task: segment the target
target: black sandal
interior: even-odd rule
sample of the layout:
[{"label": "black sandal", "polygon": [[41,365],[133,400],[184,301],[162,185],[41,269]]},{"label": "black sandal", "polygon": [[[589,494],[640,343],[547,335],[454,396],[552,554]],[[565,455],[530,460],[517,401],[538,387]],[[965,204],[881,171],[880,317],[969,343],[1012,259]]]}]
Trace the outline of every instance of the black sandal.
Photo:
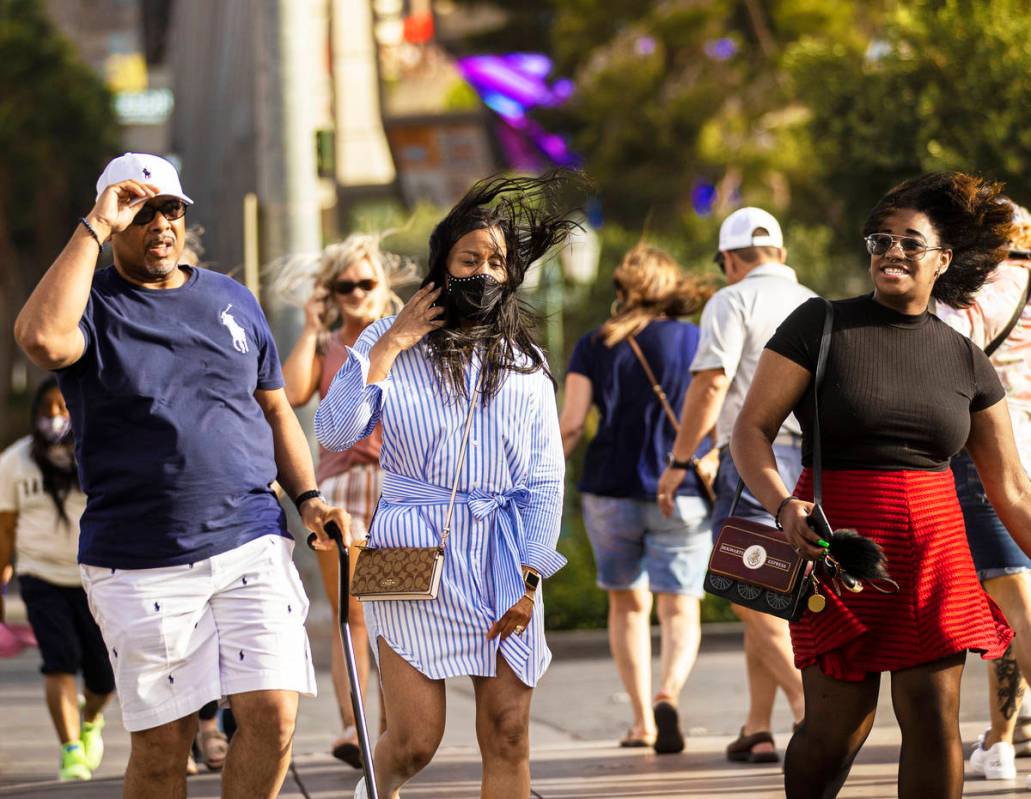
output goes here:
[{"label": "black sandal", "polygon": [[657,729],[657,733],[653,747],[657,754],[673,754],[682,752],[685,747],[685,741],[679,723],[679,717],[676,707],[670,702],[664,700],[656,703],[653,708],[654,715]]},{"label": "black sandal", "polygon": [[726,751],[727,759],[733,762],[747,762],[755,764],[762,763],[774,763],[779,762],[779,756],[776,751],[764,752],[752,752],[753,748],[757,745],[767,743],[774,746],[774,740],[770,731],[762,731],[746,736],[742,727],[738,738],[727,746]]},{"label": "black sandal", "polygon": [[345,740],[335,744],[331,750],[333,757],[347,764],[356,769],[362,769],[363,767],[361,752],[357,743]]}]

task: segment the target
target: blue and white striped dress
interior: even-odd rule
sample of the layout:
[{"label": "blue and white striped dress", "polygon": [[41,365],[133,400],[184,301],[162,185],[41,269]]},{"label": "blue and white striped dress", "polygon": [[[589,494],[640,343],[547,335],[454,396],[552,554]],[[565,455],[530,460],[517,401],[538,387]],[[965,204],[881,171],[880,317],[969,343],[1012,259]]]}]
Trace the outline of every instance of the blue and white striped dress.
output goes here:
[{"label": "blue and white striped dress", "polygon": [[[555,550],[560,528],[564,475],[564,460],[553,385],[543,372],[528,374],[510,373],[486,407],[476,402],[438,596],[434,601],[379,601],[364,605],[371,641],[380,638],[416,669],[434,680],[459,675],[495,676],[498,651],[524,683],[533,687],[551,662],[543,627],[543,591],[538,591],[532,621],[523,635],[487,641],[487,629],[523,596],[521,565],[531,566],[547,579],[566,562]],[[315,431],[320,444],[333,451],[348,448],[382,422],[383,493],[370,532],[370,545],[388,547],[424,547],[437,545],[444,520],[463,434],[468,399],[452,396],[436,377],[423,342],[399,354],[386,380],[367,385],[369,350],[394,321],[391,316],[371,325],[359,338],[315,414]],[[467,389],[478,382],[481,365],[476,357],[466,370]]]}]

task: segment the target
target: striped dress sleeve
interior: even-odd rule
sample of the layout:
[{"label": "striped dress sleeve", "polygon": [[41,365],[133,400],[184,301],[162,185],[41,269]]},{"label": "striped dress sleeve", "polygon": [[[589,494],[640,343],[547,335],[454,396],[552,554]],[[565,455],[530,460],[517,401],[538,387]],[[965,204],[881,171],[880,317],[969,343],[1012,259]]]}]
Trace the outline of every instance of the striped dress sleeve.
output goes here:
[{"label": "striped dress sleeve", "polygon": [[545,578],[549,578],[566,563],[566,559],[555,550],[560,532],[563,501],[565,463],[559,427],[556,400],[551,382],[544,373],[540,371],[536,399],[536,419],[530,434],[531,449],[527,481],[530,497],[523,515],[526,543],[526,565],[536,570]]},{"label": "striped dress sleeve", "polygon": [[348,356],[333,380],[328,392],[319,405],[315,415],[314,426],[317,441],[328,450],[341,451],[353,447],[357,442],[371,434],[379,420],[382,411],[384,392],[389,388],[391,381],[390,376],[379,382],[371,384],[367,382],[370,365],[369,352],[378,339],[392,324],[394,317],[388,317],[370,325],[361,335],[353,347],[348,348]]}]

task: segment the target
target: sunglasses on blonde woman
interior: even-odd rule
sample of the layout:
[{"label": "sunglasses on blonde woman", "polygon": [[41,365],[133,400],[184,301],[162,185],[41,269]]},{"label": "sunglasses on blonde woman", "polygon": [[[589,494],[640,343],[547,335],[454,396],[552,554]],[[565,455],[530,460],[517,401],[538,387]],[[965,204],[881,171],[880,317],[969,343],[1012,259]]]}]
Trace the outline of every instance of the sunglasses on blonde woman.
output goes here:
[{"label": "sunglasses on blonde woman", "polygon": [[352,281],[344,280],[336,281],[331,284],[331,288],[334,293],[342,295],[347,295],[352,293],[359,288],[368,293],[377,287],[378,283],[375,279],[363,279],[358,281]]}]

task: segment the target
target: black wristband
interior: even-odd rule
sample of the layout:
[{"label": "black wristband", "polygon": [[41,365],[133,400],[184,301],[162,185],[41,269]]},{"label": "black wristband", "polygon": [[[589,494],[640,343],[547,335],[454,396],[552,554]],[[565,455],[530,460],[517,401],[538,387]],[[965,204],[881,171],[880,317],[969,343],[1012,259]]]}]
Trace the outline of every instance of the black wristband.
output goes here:
[{"label": "black wristband", "polygon": [[779,505],[774,516],[775,525],[778,530],[782,530],[784,529],[779,519],[780,514],[789,502],[801,499],[798,497],[793,495],[789,495],[782,500]]},{"label": "black wristband", "polygon": [[300,511],[300,508],[303,503],[311,499],[318,498],[322,498],[322,495],[320,491],[316,489],[312,489],[302,493],[293,499],[296,508]]},{"label": "black wristband", "polygon": [[697,459],[693,456],[685,461],[680,461],[676,460],[672,451],[667,453],[666,463],[671,468],[681,470],[691,470],[697,468]]},{"label": "black wristband", "polygon": [[79,219],[80,224],[84,227],[95,241],[100,249],[103,250],[103,244],[95,230],[84,217]]}]

